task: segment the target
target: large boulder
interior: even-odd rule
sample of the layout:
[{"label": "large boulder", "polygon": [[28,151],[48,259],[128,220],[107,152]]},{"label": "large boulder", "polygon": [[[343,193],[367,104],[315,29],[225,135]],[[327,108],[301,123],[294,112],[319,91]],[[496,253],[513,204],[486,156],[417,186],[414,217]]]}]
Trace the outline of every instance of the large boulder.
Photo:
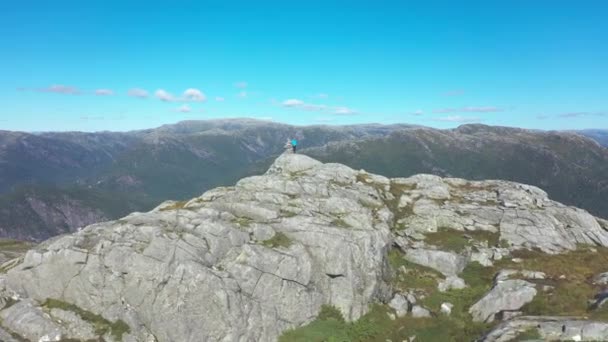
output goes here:
[{"label": "large boulder", "polygon": [[[31,298],[27,309],[17,305],[3,311],[5,326],[14,327],[13,321],[26,314],[36,318],[40,311],[36,304],[50,298],[74,305],[80,311],[95,312],[109,322],[123,322],[130,328],[122,339],[144,341],[152,336],[159,341],[229,341],[272,340],[285,330],[313,320],[324,303],[339,308],[346,319],[354,320],[365,314],[373,301],[385,301],[389,295],[386,255],[391,244],[390,231],[392,217],[374,186],[356,182],[356,171],[337,164],[323,164],[302,155],[283,155],[265,175],[242,180],[235,187],[216,189],[183,205],[168,202],[148,213],[135,213],[117,221],[90,226],[76,233],[47,241],[26,254],[23,261],[6,274],[4,284],[21,298]],[[36,325],[41,332],[60,333],[66,328],[51,316]],[[72,324],[78,324],[77,317],[71,317]]]},{"label": "large boulder", "polygon": [[485,296],[476,303],[470,307],[469,312],[472,316],[474,321],[483,322],[490,322],[494,320],[495,314],[505,311],[515,311],[532,301],[537,292],[534,284],[523,280],[515,279],[509,280],[499,281]]}]

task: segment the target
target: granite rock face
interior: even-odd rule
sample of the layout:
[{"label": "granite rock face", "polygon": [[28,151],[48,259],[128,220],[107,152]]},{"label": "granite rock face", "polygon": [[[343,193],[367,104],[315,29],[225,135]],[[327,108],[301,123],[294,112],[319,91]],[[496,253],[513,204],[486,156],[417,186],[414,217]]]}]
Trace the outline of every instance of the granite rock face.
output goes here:
[{"label": "granite rock face", "polygon": [[[213,189],[187,202],[167,201],[148,213],[134,213],[119,220],[89,226],[73,234],[50,239],[30,250],[23,256],[4,265],[5,274],[0,275],[1,319],[0,336],[6,331],[33,340],[60,338],[85,340],[102,337],[108,341],[273,341],[285,330],[307,324],[316,317],[322,305],[333,305],[341,311],[346,320],[356,320],[367,312],[371,303],[388,303],[403,316],[415,301],[401,295],[393,296],[390,280],[394,272],[389,265],[388,254],[392,248],[402,249],[404,260],[433,269],[445,277],[443,290],[460,289],[467,286],[458,276],[469,262],[483,260],[490,264],[516,250],[536,248],[548,253],[557,253],[575,249],[578,244],[608,247],[608,233],[594,217],[581,210],[550,201],[541,189],[525,185],[500,181],[471,181],[425,175],[393,179],[354,170],[340,164],[324,164],[303,155],[285,153],[262,175],[242,179],[234,186]],[[489,321],[497,312],[517,310],[537,294],[534,285],[523,280],[501,279],[489,293],[470,309],[476,320]],[[443,229],[459,232],[488,232],[499,235],[505,247],[479,248],[477,253],[445,251],[424,240],[426,235]],[[432,313],[420,305],[410,308],[414,317],[429,317]],[[102,329],[93,330],[91,316]]]}]

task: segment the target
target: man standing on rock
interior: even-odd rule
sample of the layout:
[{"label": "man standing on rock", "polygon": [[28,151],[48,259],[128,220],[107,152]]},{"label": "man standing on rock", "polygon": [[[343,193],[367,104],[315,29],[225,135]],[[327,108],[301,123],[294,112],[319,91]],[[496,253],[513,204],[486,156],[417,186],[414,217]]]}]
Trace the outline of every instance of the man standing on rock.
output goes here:
[{"label": "man standing on rock", "polygon": [[293,151],[294,155],[296,152],[297,145],[297,141],[295,138],[291,140],[291,144]]}]

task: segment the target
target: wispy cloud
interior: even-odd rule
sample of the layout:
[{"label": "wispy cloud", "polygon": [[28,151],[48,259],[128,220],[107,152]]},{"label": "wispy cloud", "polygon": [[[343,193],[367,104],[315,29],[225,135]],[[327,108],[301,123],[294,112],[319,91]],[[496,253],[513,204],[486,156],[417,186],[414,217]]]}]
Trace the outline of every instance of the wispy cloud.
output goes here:
[{"label": "wispy cloud", "polygon": [[240,98],[247,98],[248,96],[248,92],[246,91],[241,91],[237,96]]},{"label": "wispy cloud", "polygon": [[192,88],[188,88],[190,89],[185,90],[183,94],[183,96],[184,100],[189,101],[203,102],[206,101],[206,97],[204,93],[198,89]]},{"label": "wispy cloud", "polygon": [[535,117],[539,120],[544,120],[549,118],[551,116],[545,115],[540,114],[542,115],[538,115]]},{"label": "wispy cloud", "polygon": [[333,113],[336,115],[346,116],[353,115],[357,114],[357,112],[347,107],[336,107]]},{"label": "wispy cloud", "polygon": [[218,102],[223,102],[226,100],[222,97],[215,97],[215,100]]},{"label": "wispy cloud", "polygon": [[71,86],[61,85],[52,85],[46,88],[39,89],[39,91],[44,92],[56,93],[61,94],[75,95],[80,94],[80,90],[76,88]]},{"label": "wispy cloud", "polygon": [[322,111],[328,109],[328,106],[320,104],[315,104],[307,103],[301,100],[297,99],[289,99],[282,102],[282,106],[290,108],[296,108],[308,111]]},{"label": "wispy cloud", "polygon": [[424,111],[420,109],[418,110],[417,110],[411,113],[412,115],[416,116],[420,116],[424,114]]},{"label": "wispy cloud", "polygon": [[273,117],[266,116],[264,117],[260,117],[257,119],[262,120],[269,121],[273,121]]},{"label": "wispy cloud", "polygon": [[320,105],[305,103],[300,107],[304,110],[309,111],[320,111],[324,110],[328,108],[326,105]]},{"label": "wispy cloud", "polygon": [[192,110],[190,106],[186,104],[184,104],[176,109],[176,111],[183,113],[188,113]]},{"label": "wispy cloud", "polygon": [[457,116],[451,116],[443,117],[435,119],[437,121],[447,122],[466,123],[477,122],[481,121],[480,118],[476,117],[466,117],[455,115]]},{"label": "wispy cloud", "polygon": [[459,96],[464,94],[465,92],[462,90],[459,89],[455,90],[451,90],[443,93],[444,96]]},{"label": "wispy cloud", "polygon": [[143,89],[139,88],[133,88],[128,91],[128,95],[132,97],[141,98],[147,98],[149,95],[147,91]]},{"label": "wispy cloud", "polygon": [[332,111],[336,115],[353,115],[357,114],[356,111],[344,106],[334,107],[329,106],[322,104],[315,104],[307,103],[299,99],[287,99],[280,104],[284,107],[298,109],[308,111]]},{"label": "wispy cloud", "polygon": [[315,118],[315,120],[316,122],[325,123],[334,121],[334,118],[328,117],[318,117],[320,118]]},{"label": "wispy cloud", "polygon": [[491,106],[478,106],[480,107],[472,106],[468,106],[470,107],[454,108],[446,108],[434,110],[434,113],[448,113],[469,112],[484,113],[497,112],[501,112],[505,110],[502,108]]},{"label": "wispy cloud", "polygon": [[296,99],[288,99],[282,102],[282,104],[283,106],[288,107],[297,107],[302,106],[305,104],[302,100]]},{"label": "wispy cloud", "polygon": [[105,117],[101,116],[81,116],[80,119],[84,121],[98,121],[105,120]]},{"label": "wispy cloud", "polygon": [[576,118],[590,116],[599,116],[601,117],[608,116],[608,112],[565,112],[567,113],[563,113],[556,115],[556,117],[564,119],[572,118]]},{"label": "wispy cloud", "polygon": [[95,95],[100,96],[109,96],[114,95],[114,91],[113,91],[109,89],[98,89],[96,90],[95,91]]},{"label": "wispy cloud", "polygon": [[234,85],[235,87],[240,89],[244,89],[248,87],[248,83],[243,81],[241,81],[234,83]]},{"label": "wispy cloud", "polygon": [[320,93],[316,95],[313,97],[320,99],[325,99],[329,98],[329,95],[324,93]]},{"label": "wispy cloud", "polygon": [[175,100],[174,96],[168,92],[162,89],[159,89],[155,92],[155,96],[162,101],[167,102],[171,102]]}]

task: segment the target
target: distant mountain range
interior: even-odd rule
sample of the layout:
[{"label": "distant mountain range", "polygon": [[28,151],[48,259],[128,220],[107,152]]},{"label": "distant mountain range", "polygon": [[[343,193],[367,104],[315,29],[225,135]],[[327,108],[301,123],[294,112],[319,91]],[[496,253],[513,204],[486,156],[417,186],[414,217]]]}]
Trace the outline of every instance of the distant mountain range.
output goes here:
[{"label": "distant mountain range", "polygon": [[578,131],[579,133],[584,135],[594,140],[595,140],[603,146],[608,147],[608,129],[601,130],[599,129],[587,129],[589,130],[584,130]]},{"label": "distant mountain range", "polygon": [[[207,121],[187,121],[152,129],[122,133],[28,133],[0,131],[0,236],[20,239],[39,240],[97,222],[120,217],[134,211],[148,210],[166,199],[182,199],[194,197],[213,187],[230,184],[245,176],[264,171],[270,160],[282,152],[285,141],[293,136],[299,140],[303,152],[325,161],[334,161],[390,176],[405,176],[423,172],[477,179],[497,178],[517,181],[540,186],[557,200],[587,209],[599,216],[608,217],[608,184],[605,176],[608,172],[608,150],[580,134],[565,132],[544,132],[478,125],[465,125],[453,130],[441,130],[409,125],[293,126],[263,121],[235,119]],[[581,133],[602,143],[605,132],[585,131]]]}]

